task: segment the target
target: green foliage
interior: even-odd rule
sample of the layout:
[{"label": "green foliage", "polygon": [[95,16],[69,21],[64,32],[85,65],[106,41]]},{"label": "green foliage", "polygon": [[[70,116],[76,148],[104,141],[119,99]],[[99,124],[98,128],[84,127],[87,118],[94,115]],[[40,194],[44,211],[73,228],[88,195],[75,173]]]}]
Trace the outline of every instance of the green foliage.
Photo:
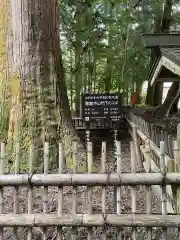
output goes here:
[{"label": "green foliage", "polygon": [[[95,91],[95,92],[107,90],[108,91],[119,91],[128,88],[132,88],[134,81],[139,90],[146,78],[149,68],[150,52],[142,46],[140,37],[141,33],[148,33],[153,31],[156,18],[161,19],[165,0],[155,1],[144,1],[134,9],[132,5],[132,1],[127,0],[117,1],[102,0],[84,1],[60,0],[61,10],[61,38],[64,63],[66,73],[67,85],[73,102],[78,98],[78,94],[83,91]],[[173,15],[175,19],[172,23],[172,30],[177,30],[179,27],[179,6],[178,1],[175,1],[173,7]],[[74,91],[78,87],[82,91]],[[79,58],[79,62],[76,61],[77,55]],[[71,51],[71,58],[69,57]]]}]

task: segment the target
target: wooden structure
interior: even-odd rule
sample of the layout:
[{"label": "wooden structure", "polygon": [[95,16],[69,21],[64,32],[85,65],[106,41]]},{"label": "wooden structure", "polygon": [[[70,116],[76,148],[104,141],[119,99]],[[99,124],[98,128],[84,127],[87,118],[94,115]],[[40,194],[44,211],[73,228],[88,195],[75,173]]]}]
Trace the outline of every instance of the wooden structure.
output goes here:
[{"label": "wooden structure", "polygon": [[[126,235],[127,227],[132,227],[131,233],[134,239],[140,239],[142,232],[138,234],[137,227],[147,227],[147,240],[152,239],[152,227],[162,227],[163,237],[168,240],[168,227],[179,227],[180,215],[168,214],[167,194],[166,185],[176,184],[180,186],[180,173],[170,173],[166,172],[165,163],[164,146],[164,142],[160,141],[160,171],[152,173],[136,173],[136,157],[134,143],[131,141],[131,172],[123,172],[121,146],[120,142],[116,142],[116,159],[117,171],[110,173],[106,172],[106,143],[102,142],[102,160],[100,173],[93,173],[92,143],[88,142],[87,151],[88,168],[86,173],[79,173],[77,167],[77,144],[73,143],[73,150],[72,154],[73,162],[73,173],[64,173],[64,168],[63,149],[62,144],[59,144],[59,168],[57,173],[50,174],[48,171],[49,155],[49,144],[46,142],[44,146],[44,172],[38,174],[33,172],[33,146],[30,147],[29,162],[28,160],[29,172],[20,174],[20,164],[19,143],[16,147],[15,166],[15,174],[4,172],[5,162],[5,145],[1,143],[0,174],[0,239],[5,239],[3,229],[5,227],[13,227],[13,237],[19,238],[17,228],[22,227],[29,228],[24,239],[32,239],[33,232],[40,228],[41,236],[43,239],[47,239],[49,227],[53,228],[54,239],[63,239],[64,228],[67,227],[66,232],[71,231],[71,237],[75,240],[78,234],[77,229],[81,227],[86,228],[87,236],[88,240],[93,239],[93,227],[101,227],[100,233],[103,239],[108,239],[107,233],[109,227],[114,227],[117,229],[116,236],[110,235],[112,239],[122,239],[122,235]],[[3,202],[3,187],[8,186],[15,186],[14,199],[14,213],[4,213]],[[162,209],[160,214],[153,214],[151,204],[152,196],[151,185],[158,185],[162,187]],[[146,185],[146,212],[142,213],[137,213],[136,206],[136,185]],[[131,185],[132,203],[131,213],[126,213],[125,208],[122,213],[121,199],[121,187]],[[32,205],[33,199],[33,188],[43,185],[43,212],[38,213],[34,213]],[[116,210],[110,213],[106,211],[107,191],[107,186],[115,186],[117,189],[117,195]],[[87,186],[87,212],[77,213],[78,201],[77,186]],[[63,197],[64,199],[63,188],[69,186],[73,187],[72,196],[72,208],[70,213],[64,213],[63,208]],[[19,186],[25,186],[28,191],[28,209],[23,210],[27,213],[20,213],[19,204]],[[57,186],[57,210],[49,211],[48,204],[48,186]],[[93,194],[92,188],[98,186],[101,188],[101,212],[97,213],[93,212],[92,198]],[[112,195],[109,200],[112,202]]]},{"label": "wooden structure", "polygon": [[[160,146],[159,142],[163,139],[164,143],[165,143],[164,154],[165,161],[166,171],[170,173],[177,174],[179,171],[180,159],[179,151],[180,153],[179,134],[175,137],[168,134],[160,128],[146,121],[140,117],[130,113],[127,118],[130,128],[130,133],[135,143],[136,148],[136,152],[140,163],[142,163],[146,171],[147,172],[151,171],[152,172],[159,172],[161,168],[159,159],[161,154]],[[172,213],[180,213],[180,190],[179,186],[172,186],[168,185],[167,189],[168,211]],[[156,186],[157,187],[153,187],[157,195],[160,194],[160,187]],[[177,127],[177,132],[180,132],[180,124]],[[149,163],[151,163],[151,167],[149,169]]]},{"label": "wooden structure", "polygon": [[168,34],[170,33],[153,33],[149,34],[145,33],[147,34],[141,34],[142,43],[143,43],[146,48],[159,47],[175,47],[180,46],[180,34],[174,33]]},{"label": "wooden structure", "polygon": [[150,70],[149,75],[147,80],[151,82],[151,86],[152,85],[156,82],[156,83],[161,82],[169,82],[180,81],[180,34],[143,34],[142,37],[142,41],[143,41],[146,48],[153,48],[157,51],[157,56],[155,61]]}]

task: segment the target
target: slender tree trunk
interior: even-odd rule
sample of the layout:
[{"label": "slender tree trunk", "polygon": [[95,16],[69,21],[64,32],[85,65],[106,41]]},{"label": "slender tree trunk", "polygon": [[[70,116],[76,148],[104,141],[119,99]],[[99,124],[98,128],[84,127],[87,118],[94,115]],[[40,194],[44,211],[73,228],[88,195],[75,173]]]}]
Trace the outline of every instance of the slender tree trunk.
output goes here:
[{"label": "slender tree trunk", "polygon": [[82,8],[81,4],[83,4],[79,1],[76,1],[76,12],[75,19],[76,23],[75,34],[76,39],[75,44],[75,110],[76,116],[79,116],[80,112],[80,99],[82,80],[82,70],[81,53],[82,48],[81,43],[81,34],[79,30],[81,25],[81,8]]},{"label": "slender tree trunk", "polygon": [[[172,18],[171,20],[171,16],[172,8],[173,3],[172,0],[166,0],[165,4],[164,9],[162,20],[161,28],[161,32],[165,32],[168,33],[170,28]],[[155,97],[153,99],[153,105],[156,106],[157,106],[161,105],[162,101],[163,87],[163,83],[157,83],[156,85],[155,83],[154,95]]]},{"label": "slender tree trunk", "polygon": [[45,141],[49,141],[52,146],[52,152],[56,152],[58,142],[61,140],[64,146],[65,157],[71,156],[70,155],[72,141],[77,140],[82,151],[79,151],[78,158],[80,160],[84,159],[85,152],[75,131],[72,125],[70,109],[68,99],[60,48],[59,29],[59,16],[58,1],[56,0],[51,1],[37,0],[11,0],[12,16],[13,48],[13,70],[20,74],[19,75],[21,84],[21,93],[22,117],[21,121],[26,124],[23,130],[22,138],[26,136],[35,143],[36,147],[40,148]]},{"label": "slender tree trunk", "polygon": [[[154,7],[156,7],[155,12],[156,10],[154,21],[154,33],[159,33],[161,32],[161,28],[162,12],[162,8],[159,4],[159,3]],[[154,97],[155,85],[151,86],[150,82],[148,82],[148,86],[146,99],[145,103],[148,105],[152,106],[153,105]],[[150,64],[150,68],[151,68],[156,58],[159,53],[159,49],[157,48],[153,48],[151,52]],[[161,94],[160,92],[159,94]]]},{"label": "slender tree trunk", "polygon": [[105,92],[110,92],[110,91],[112,87],[112,66],[113,53],[112,38],[112,34],[113,26],[111,22],[112,20],[113,7],[114,5],[112,3],[105,0],[105,15],[109,22],[107,27],[108,35],[108,41],[107,52],[107,56],[106,67],[105,72],[103,77],[104,81],[104,86]]}]

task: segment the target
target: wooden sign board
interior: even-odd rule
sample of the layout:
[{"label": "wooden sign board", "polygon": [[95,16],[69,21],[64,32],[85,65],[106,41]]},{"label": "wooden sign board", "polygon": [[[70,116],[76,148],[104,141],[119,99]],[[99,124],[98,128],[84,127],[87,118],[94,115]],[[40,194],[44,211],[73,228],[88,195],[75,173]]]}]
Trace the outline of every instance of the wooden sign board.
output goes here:
[{"label": "wooden sign board", "polygon": [[122,113],[122,95],[119,93],[114,93],[92,94],[86,93],[82,95],[82,115],[83,119],[87,122],[93,120],[93,119],[97,120],[104,119],[108,121],[113,119],[115,122],[116,118],[117,120],[121,117]]}]

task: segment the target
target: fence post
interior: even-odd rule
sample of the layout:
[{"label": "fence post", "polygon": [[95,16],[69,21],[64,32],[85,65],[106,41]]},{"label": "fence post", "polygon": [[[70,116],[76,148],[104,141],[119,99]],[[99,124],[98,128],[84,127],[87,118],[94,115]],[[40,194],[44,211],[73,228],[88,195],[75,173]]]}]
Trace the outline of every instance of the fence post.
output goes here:
[{"label": "fence post", "polygon": [[[77,171],[77,155],[78,147],[77,142],[73,142],[73,173],[75,174]],[[77,187],[73,187],[73,191],[72,195],[73,197],[72,202],[73,200],[72,205],[72,214],[76,215],[77,211]],[[77,236],[77,232],[75,227],[73,227],[72,230],[72,240],[75,240]]]},{"label": "fence post", "polygon": [[[176,155],[175,164],[175,170],[176,172],[180,172],[180,124],[178,124],[177,127],[177,148],[178,150]],[[179,214],[180,212],[180,189],[178,186],[176,194],[177,210],[177,214]]]},{"label": "fence post", "polygon": [[[0,163],[0,174],[4,175],[2,174],[4,174],[5,156],[5,144],[3,143],[1,143],[1,148]],[[0,187],[0,214],[3,214],[4,212],[4,204],[3,191],[3,187]],[[4,239],[3,232],[3,228],[0,228],[0,240],[3,240]]]},{"label": "fence post", "polygon": [[[122,172],[122,158],[121,147],[121,143],[118,141],[116,141],[116,151],[117,167],[117,173],[119,177],[120,177],[120,176]],[[121,187],[118,187],[117,190],[117,214],[121,215]],[[118,228],[117,231],[117,240],[121,240],[123,236],[123,232],[121,228]]]},{"label": "fence post", "polygon": [[[134,146],[134,142],[132,140],[130,143],[130,148],[131,156],[130,154],[131,162],[131,173],[136,173],[136,159]],[[136,188],[135,186],[131,186],[131,190],[132,202],[132,214],[135,215],[136,213]],[[136,240],[136,228],[133,227],[132,230],[132,239],[135,240]]]},{"label": "fence post", "polygon": [[[166,176],[166,172],[165,157],[165,146],[164,141],[160,141],[160,170],[164,178]],[[162,215],[167,215],[167,200],[166,185],[166,181],[163,181],[162,188]],[[163,240],[167,240],[167,228],[163,228]]]},{"label": "fence post", "polygon": [[[101,155],[101,172],[104,173],[105,173],[106,169],[106,142],[102,142]],[[102,214],[105,214],[106,212],[106,187],[103,186],[102,189]],[[102,238],[102,240],[106,240],[106,229],[103,229]]]},{"label": "fence post", "polygon": [[[87,147],[87,152],[88,168],[88,173],[91,174],[92,172],[93,162],[92,147],[92,142],[88,142]],[[88,202],[88,214],[92,214],[92,188],[90,187],[87,188],[87,192],[88,196],[87,194],[88,200],[87,198]],[[90,228],[92,227],[88,228],[88,239],[92,239],[92,228]]]},{"label": "fence post", "polygon": [[141,155],[140,156],[139,142],[137,134],[137,126],[135,125],[133,125],[132,129],[133,139],[135,148],[135,152],[137,163],[140,165],[138,166],[142,166]]},{"label": "fence post", "polygon": [[[180,212],[180,187],[178,186],[172,186],[173,197],[175,205],[176,210],[176,214],[179,214]],[[179,172],[178,159],[179,161],[179,151],[178,142],[176,141],[174,141],[173,152],[174,150],[174,158],[175,172]]]},{"label": "fence post", "polygon": [[[58,204],[57,209],[57,215],[60,216],[62,215],[63,205],[63,188],[62,186],[58,186],[58,199],[57,206]],[[59,160],[58,173],[61,174],[63,173],[64,163],[64,154],[63,147],[62,143],[59,143]],[[62,232],[62,227],[58,227],[57,230],[57,240],[60,240],[64,239],[62,237],[63,230]]]},{"label": "fence post", "polygon": [[[117,130],[114,130],[114,144],[115,154],[114,169],[113,169],[115,173],[116,169],[116,163],[117,162],[116,155],[116,150],[117,152],[116,148],[117,136]],[[118,187],[114,186],[114,211],[117,212],[117,188]]]}]

